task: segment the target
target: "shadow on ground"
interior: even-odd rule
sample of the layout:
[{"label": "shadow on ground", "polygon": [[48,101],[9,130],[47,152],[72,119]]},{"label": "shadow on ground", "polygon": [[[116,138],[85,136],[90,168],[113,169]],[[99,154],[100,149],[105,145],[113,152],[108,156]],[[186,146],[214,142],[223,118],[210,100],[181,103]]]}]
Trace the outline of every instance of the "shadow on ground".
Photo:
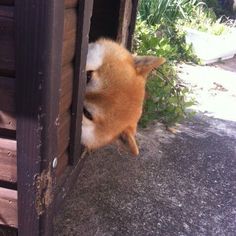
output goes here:
[{"label": "shadow on ground", "polygon": [[140,157],[134,158],[124,154],[120,155],[115,147],[107,147],[88,156],[81,174],[72,192],[56,220],[55,235],[80,235],[84,236],[97,235],[172,235],[235,235],[236,227],[236,122],[226,121],[210,118],[201,114],[178,126],[176,134],[166,131],[162,125],[158,123],[153,124],[147,129],[141,131],[138,136],[141,149]]}]

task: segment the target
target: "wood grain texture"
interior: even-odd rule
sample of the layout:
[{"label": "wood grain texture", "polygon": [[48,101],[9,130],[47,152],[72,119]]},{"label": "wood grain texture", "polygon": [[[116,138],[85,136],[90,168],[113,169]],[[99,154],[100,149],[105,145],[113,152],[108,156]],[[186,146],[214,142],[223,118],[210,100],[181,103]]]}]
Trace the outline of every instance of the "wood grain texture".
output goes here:
[{"label": "wood grain texture", "polygon": [[87,56],[90,26],[90,22],[93,10],[93,0],[80,0],[78,11],[78,20],[76,40],[76,49],[74,77],[73,86],[73,93],[71,111],[72,116],[71,120],[70,151],[70,164],[76,164],[79,160],[82,151],[81,138],[82,115],[83,113],[83,103],[86,84],[86,60]]},{"label": "wood grain texture", "polygon": [[[17,182],[17,176],[16,157],[16,141],[2,138],[0,138],[0,181],[15,183]],[[70,114],[71,113],[67,112],[60,116],[58,132],[58,136],[57,134],[59,145],[59,150],[58,148],[59,153],[58,156],[62,156],[62,155],[68,147],[69,146],[70,120]],[[60,165],[60,171],[61,173],[62,169],[66,162],[65,157],[62,157],[62,163],[58,164]],[[67,160],[68,158],[68,153],[67,155]]]},{"label": "wood grain texture", "polygon": [[64,0],[65,8],[75,8],[77,5],[79,1],[80,0]]},{"label": "wood grain texture", "polygon": [[[0,128],[3,129],[12,130],[16,130],[16,115],[13,113],[5,112],[0,110]],[[1,131],[0,133],[1,135]]]},{"label": "wood grain texture", "polygon": [[121,0],[120,8],[119,21],[118,33],[117,37],[117,41],[123,45],[124,46],[128,45],[127,44],[129,33],[129,28],[131,19],[132,11],[132,0]]},{"label": "wood grain texture", "polygon": [[62,64],[63,66],[71,62],[74,58],[75,52],[76,36],[77,18],[77,14],[76,9],[67,9],[66,11],[65,9],[64,27],[63,40],[62,59]]},{"label": "wood grain texture", "polygon": [[17,179],[16,159],[16,142],[15,140],[11,140],[0,138],[0,180],[6,182],[16,183]]},{"label": "wood grain texture", "polygon": [[76,9],[67,9],[66,11],[65,9],[64,26],[64,32],[63,36],[64,35],[63,39],[66,40],[68,40],[72,37],[70,36],[74,36],[75,37],[77,22],[77,14]]},{"label": "wood grain texture", "polygon": [[[0,77],[0,128],[3,128],[12,130],[16,130],[16,125],[15,104],[15,79],[13,78],[4,77]],[[73,66],[71,63],[66,65],[62,68],[61,83],[60,94],[60,98],[59,113],[61,114],[63,113],[70,108],[72,100],[72,89],[74,72],[73,70]]]},{"label": "wood grain texture", "polygon": [[53,160],[58,155],[57,140],[59,109],[61,71],[61,67],[64,15],[64,0],[21,0],[15,2],[16,26],[16,59],[17,127],[17,175],[18,183],[17,187],[18,191],[18,220],[19,218],[18,229],[19,235],[48,236],[53,235],[53,216],[54,208],[53,204],[54,192],[55,170],[52,166]]},{"label": "wood grain texture", "polygon": [[59,123],[58,136],[58,156],[61,156],[65,151],[68,147],[69,146],[70,132],[70,128],[71,116],[69,112],[65,112],[67,113],[62,114],[59,119]]},{"label": "wood grain texture", "polygon": [[126,48],[127,46],[128,50],[131,50],[132,49],[133,35],[134,35],[135,27],[137,17],[138,5],[138,0],[132,0],[132,9],[130,23],[128,30],[129,31],[128,34],[128,38]]},{"label": "wood grain texture", "polygon": [[3,188],[0,187],[0,224],[8,226],[15,227],[16,228],[18,224],[17,219],[17,191]]},{"label": "wood grain texture", "polygon": [[75,54],[76,40],[75,34],[76,33],[72,34],[70,38],[68,40],[64,40],[63,42],[62,57],[62,66],[64,66],[69,63],[74,59]]},{"label": "wood grain texture", "polygon": [[15,53],[14,34],[14,8],[12,7],[4,6],[0,6],[0,75],[10,76],[14,75],[15,67]]},{"label": "wood grain texture", "polygon": [[70,108],[72,101],[72,94],[73,78],[74,74],[73,65],[71,64],[66,64],[62,69],[61,84],[60,97],[59,110],[59,114],[63,114],[64,113]]}]

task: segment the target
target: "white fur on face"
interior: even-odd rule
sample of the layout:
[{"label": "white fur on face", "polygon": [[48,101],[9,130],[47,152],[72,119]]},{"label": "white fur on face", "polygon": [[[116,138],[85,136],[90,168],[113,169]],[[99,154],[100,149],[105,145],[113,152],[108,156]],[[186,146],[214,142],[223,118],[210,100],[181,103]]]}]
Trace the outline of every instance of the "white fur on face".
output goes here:
[{"label": "white fur on face", "polygon": [[104,56],[105,50],[104,46],[97,43],[90,43],[88,49],[87,60],[86,67],[86,71],[95,71],[102,65]]},{"label": "white fur on face", "polygon": [[86,86],[86,92],[97,92],[101,90],[103,86],[102,80],[96,75],[96,73],[95,71],[91,80]]},{"label": "white fur on face", "polygon": [[83,114],[82,126],[81,143],[85,146],[89,148],[90,148],[91,144],[94,144],[96,142],[95,131],[95,126],[92,121],[88,120]]},{"label": "white fur on face", "polygon": [[[91,113],[93,117],[98,117],[102,118],[104,114],[104,109],[103,111],[102,107],[98,106],[95,104],[87,102],[85,98],[84,102],[84,106],[86,109],[87,110]],[[93,122],[94,123],[93,121],[89,120],[88,121],[86,120],[82,121],[85,123],[89,122]]]}]

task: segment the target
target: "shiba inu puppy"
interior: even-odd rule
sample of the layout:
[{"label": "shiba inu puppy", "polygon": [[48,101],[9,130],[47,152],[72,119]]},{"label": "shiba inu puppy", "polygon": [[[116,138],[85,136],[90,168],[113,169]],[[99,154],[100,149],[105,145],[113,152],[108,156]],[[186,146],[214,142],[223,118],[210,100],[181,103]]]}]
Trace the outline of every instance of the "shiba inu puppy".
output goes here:
[{"label": "shiba inu puppy", "polygon": [[134,155],[139,155],[139,150],[135,138],[137,124],[141,116],[145,92],[145,84],[148,73],[153,69],[158,67],[165,62],[166,59],[148,56],[141,57],[137,56],[133,56],[130,52],[120,45],[110,40],[105,39],[101,39],[89,45],[86,68],[87,74],[87,83],[84,104],[84,113],[82,123],[82,143],[87,149],[92,150],[102,147],[116,140],[120,140],[130,151]]}]

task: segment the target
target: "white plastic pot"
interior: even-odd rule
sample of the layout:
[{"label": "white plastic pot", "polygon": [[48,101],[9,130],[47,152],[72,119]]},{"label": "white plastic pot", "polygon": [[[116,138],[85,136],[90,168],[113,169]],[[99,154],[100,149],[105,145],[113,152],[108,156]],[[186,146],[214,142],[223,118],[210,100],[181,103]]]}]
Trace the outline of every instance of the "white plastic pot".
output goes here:
[{"label": "white plastic pot", "polygon": [[203,64],[208,64],[221,60],[225,60],[233,57],[236,53],[236,30],[235,30],[230,33],[218,36],[210,34],[211,33],[201,32],[197,30],[187,28],[186,30],[186,34],[185,38],[187,44],[192,44],[193,50],[194,52],[197,56],[201,60]]}]

